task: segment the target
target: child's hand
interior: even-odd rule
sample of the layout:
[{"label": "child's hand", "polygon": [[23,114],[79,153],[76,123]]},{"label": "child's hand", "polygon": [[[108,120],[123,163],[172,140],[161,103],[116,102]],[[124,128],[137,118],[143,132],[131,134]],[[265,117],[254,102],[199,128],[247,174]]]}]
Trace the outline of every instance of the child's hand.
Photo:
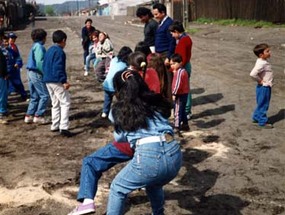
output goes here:
[{"label": "child's hand", "polygon": [[68,83],[64,83],[63,86],[65,90],[68,90],[70,88],[70,84]]},{"label": "child's hand", "polygon": [[173,102],[174,100],[175,102],[176,97],[174,94],[172,97]]},{"label": "child's hand", "polygon": [[15,64],[14,66],[15,68],[19,68],[18,64]]},{"label": "child's hand", "polygon": [[259,85],[263,85],[263,80],[261,80],[259,81],[258,82]]}]

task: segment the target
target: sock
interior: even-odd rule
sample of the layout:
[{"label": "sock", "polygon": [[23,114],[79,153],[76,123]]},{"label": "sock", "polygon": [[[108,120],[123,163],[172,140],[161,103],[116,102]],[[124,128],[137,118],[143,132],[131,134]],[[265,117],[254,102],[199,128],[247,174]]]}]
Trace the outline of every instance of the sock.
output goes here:
[{"label": "sock", "polygon": [[95,200],[91,199],[86,198],[86,200],[85,198],[82,204],[85,205],[92,203],[94,203],[94,201]]}]

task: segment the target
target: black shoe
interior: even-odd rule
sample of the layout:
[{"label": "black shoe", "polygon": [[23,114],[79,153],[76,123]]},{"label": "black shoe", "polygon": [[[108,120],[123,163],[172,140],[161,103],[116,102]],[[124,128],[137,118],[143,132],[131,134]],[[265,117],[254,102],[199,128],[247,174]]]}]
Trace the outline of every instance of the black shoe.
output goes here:
[{"label": "black shoe", "polygon": [[190,128],[188,124],[182,124],[180,130],[183,131],[190,131]]},{"label": "black shoe", "polygon": [[60,130],[60,134],[63,136],[68,137],[72,137],[73,135],[70,131],[66,130]]}]

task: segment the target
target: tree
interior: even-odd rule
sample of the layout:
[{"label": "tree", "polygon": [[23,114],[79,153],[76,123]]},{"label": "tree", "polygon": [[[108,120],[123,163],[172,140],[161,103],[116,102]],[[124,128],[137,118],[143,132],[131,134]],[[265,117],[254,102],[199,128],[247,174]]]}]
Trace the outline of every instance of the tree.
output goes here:
[{"label": "tree", "polygon": [[47,5],[45,8],[45,11],[46,15],[51,16],[55,16],[56,15],[52,6],[51,5]]}]

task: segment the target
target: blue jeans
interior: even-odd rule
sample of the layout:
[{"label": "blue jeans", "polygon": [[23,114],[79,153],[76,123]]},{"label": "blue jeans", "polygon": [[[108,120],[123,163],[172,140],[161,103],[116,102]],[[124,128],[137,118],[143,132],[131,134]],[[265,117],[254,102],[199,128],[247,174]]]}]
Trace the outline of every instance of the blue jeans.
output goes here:
[{"label": "blue jeans", "polygon": [[256,88],[256,100],[257,106],[252,116],[252,119],[256,121],[257,121],[260,126],[264,126],[267,122],[268,121],[267,112],[268,110],[271,97],[271,87],[261,86],[263,85],[257,85]]},{"label": "blue jeans", "polygon": [[20,69],[18,69],[14,70],[10,75],[9,80],[9,93],[16,91],[16,92],[20,93],[21,97],[24,99],[28,98],[27,97],[27,94],[24,88],[24,86],[21,79]]},{"label": "blue jeans", "polygon": [[111,185],[108,202],[107,211],[107,215],[120,215],[124,213],[124,205],[128,194],[137,189],[145,187],[146,188],[146,192],[151,203],[152,211],[153,215],[164,215],[164,195],[163,186],[176,177],[181,166],[182,162],[182,155],[179,144],[174,140],[170,142],[164,142],[148,143],[137,146],[133,159],[120,171],[113,181]]},{"label": "blue jeans", "polygon": [[4,115],[6,114],[8,110],[7,111],[8,99],[8,81],[1,77],[0,78],[0,114]]},{"label": "blue jeans", "polygon": [[90,70],[90,63],[93,59],[95,62],[96,58],[95,53],[88,53],[90,54],[86,57],[86,61],[85,70],[89,72]]},{"label": "blue jeans", "polygon": [[79,192],[77,198],[78,201],[83,201],[84,198],[94,199],[97,192],[98,181],[102,175],[102,173],[106,171],[117,164],[130,160],[132,156],[126,154],[117,149],[113,143],[109,143],[92,154],[84,158],[81,171]]},{"label": "blue jeans", "polygon": [[114,94],[114,92],[112,92],[104,90],[104,98],[103,109],[103,113],[106,113],[108,116],[108,114],[110,110],[111,105]]},{"label": "blue jeans", "polygon": [[28,84],[30,92],[30,100],[26,115],[30,115],[43,116],[45,113],[49,100],[49,94],[46,85],[43,81],[43,76],[40,74],[36,72],[32,71],[28,71]]}]

